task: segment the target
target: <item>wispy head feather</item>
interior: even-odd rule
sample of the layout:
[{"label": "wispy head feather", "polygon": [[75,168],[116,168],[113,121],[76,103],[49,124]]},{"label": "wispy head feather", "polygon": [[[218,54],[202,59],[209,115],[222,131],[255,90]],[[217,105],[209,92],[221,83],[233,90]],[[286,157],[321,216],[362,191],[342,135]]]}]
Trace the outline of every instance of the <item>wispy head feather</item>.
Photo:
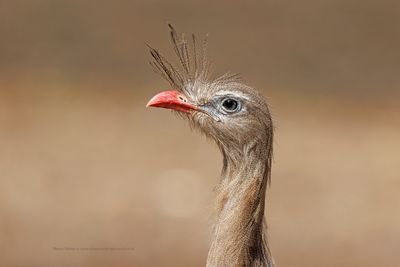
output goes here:
[{"label": "wispy head feather", "polygon": [[197,82],[206,82],[209,77],[209,68],[210,68],[206,53],[207,47],[207,35],[203,40],[200,51],[197,44],[197,40],[196,35],[192,34],[191,42],[188,42],[184,34],[179,37],[174,27],[170,24],[168,24],[170,31],[170,36],[174,51],[178,58],[179,62],[179,67],[177,67],[171,63],[157,50],[149,46],[150,52],[152,59],[150,63],[156,73],[160,74],[164,79],[168,81],[173,88],[179,91],[186,93],[188,86]]}]

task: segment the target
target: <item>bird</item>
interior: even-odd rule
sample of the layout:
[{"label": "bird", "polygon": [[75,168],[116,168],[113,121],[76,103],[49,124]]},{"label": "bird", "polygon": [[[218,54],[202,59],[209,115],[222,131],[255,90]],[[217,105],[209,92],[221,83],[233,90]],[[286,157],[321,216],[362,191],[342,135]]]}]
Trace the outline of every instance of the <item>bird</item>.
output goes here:
[{"label": "bird", "polygon": [[265,201],[267,188],[270,184],[272,163],[274,128],[269,106],[266,100],[258,91],[247,84],[240,75],[228,72],[216,78],[212,78],[210,69],[211,65],[207,57],[208,34],[200,43],[194,33],[188,40],[184,34],[178,34],[176,30],[172,25],[168,23],[171,43],[177,59],[175,64],[168,60],[157,50],[148,45],[151,57],[150,64],[156,72],[162,76],[171,86],[171,90],[162,91],[153,96],[146,106],[170,109],[188,122],[191,128],[198,130],[210,139],[214,140],[222,154],[223,159],[221,175],[215,189],[215,221],[212,232],[211,242],[207,258],[206,267],[234,267],[238,266],[261,267],[274,267],[275,263],[270,251],[266,234]]}]

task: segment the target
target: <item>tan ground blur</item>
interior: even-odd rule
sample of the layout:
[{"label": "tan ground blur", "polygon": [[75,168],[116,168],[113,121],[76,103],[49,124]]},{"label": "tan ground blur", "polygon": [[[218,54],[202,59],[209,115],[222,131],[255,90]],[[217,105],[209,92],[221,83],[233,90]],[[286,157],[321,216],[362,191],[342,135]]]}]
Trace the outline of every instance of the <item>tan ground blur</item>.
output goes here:
[{"label": "tan ground blur", "polygon": [[[148,68],[145,41],[168,52],[166,21],[174,22],[180,30],[211,33],[210,52],[214,57],[216,72],[239,71],[270,100],[276,124],[275,160],[267,210],[272,251],[280,267],[337,266],[397,266],[400,261],[400,166],[399,52],[399,4],[394,1],[306,1],[302,4],[288,1],[221,2],[155,1],[146,2],[124,1],[43,1],[3,1],[0,5],[0,181],[0,266],[204,266],[211,224],[212,190],[220,170],[221,158],[215,146],[196,133],[192,133],[185,124],[167,111],[145,109],[145,103],[154,93],[168,87]],[[67,250],[62,248],[122,248],[126,250]]]}]

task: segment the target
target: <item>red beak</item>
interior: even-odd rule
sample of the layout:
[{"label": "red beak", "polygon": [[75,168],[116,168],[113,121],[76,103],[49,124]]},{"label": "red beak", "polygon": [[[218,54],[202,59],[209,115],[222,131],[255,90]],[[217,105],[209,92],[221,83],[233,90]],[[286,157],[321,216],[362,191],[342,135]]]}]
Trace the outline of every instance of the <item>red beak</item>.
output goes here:
[{"label": "red beak", "polygon": [[187,99],[180,93],[176,91],[163,91],[154,96],[147,104],[147,107],[157,107],[171,109],[179,111],[188,113],[192,110],[196,110],[199,109],[195,106],[189,103]]}]

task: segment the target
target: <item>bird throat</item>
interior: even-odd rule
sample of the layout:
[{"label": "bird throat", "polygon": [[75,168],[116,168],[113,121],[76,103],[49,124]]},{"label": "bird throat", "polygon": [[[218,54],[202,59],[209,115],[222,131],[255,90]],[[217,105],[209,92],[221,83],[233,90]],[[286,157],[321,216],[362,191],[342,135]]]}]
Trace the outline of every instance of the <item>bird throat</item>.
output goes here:
[{"label": "bird throat", "polygon": [[214,232],[207,260],[207,267],[261,266],[272,267],[274,266],[269,250],[264,230],[265,226],[264,218],[265,196],[268,178],[270,170],[266,161],[266,157],[252,153],[242,156],[240,160],[227,157],[228,153],[223,152],[224,158],[224,167],[222,172],[221,179],[216,191],[216,222],[214,226]]}]

